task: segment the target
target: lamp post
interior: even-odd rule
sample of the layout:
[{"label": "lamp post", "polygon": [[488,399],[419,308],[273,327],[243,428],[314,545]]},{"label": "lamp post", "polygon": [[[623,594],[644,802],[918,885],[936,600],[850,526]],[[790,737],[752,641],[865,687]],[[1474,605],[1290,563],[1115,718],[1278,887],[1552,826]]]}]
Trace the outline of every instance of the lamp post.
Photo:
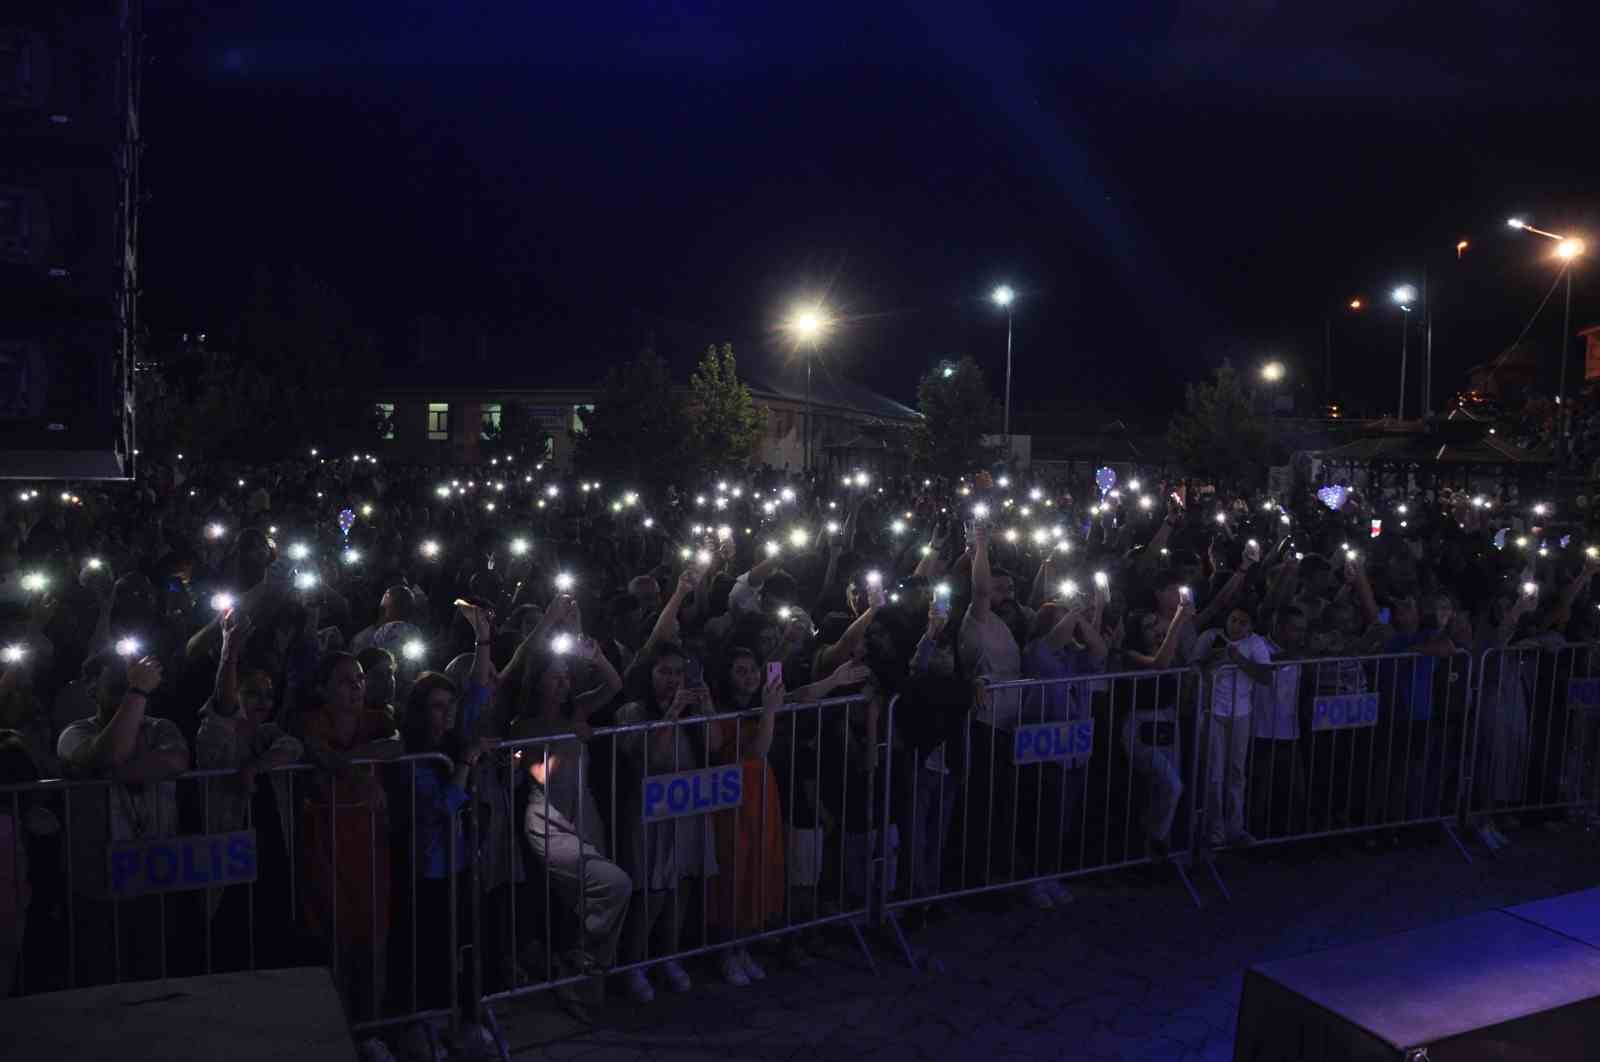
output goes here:
[{"label": "lamp post", "polygon": [[1402,339],[1400,369],[1400,379],[1397,409],[1397,420],[1403,420],[1404,401],[1408,348],[1409,314],[1417,295],[1416,289],[1409,285],[1401,285],[1392,291],[1392,297],[1402,311]]},{"label": "lamp post", "polygon": [[816,353],[817,344],[832,322],[818,304],[796,308],[786,325],[799,346],[811,348],[805,355],[806,373],[806,390],[804,423],[804,471],[808,476],[812,470],[812,366]]},{"label": "lamp post", "polygon": [[1528,232],[1556,242],[1555,256],[1562,264],[1565,282],[1565,303],[1562,331],[1558,347],[1559,367],[1557,403],[1559,408],[1558,465],[1564,468],[1570,444],[1570,416],[1566,394],[1566,384],[1569,356],[1570,317],[1573,267],[1586,250],[1585,242],[1580,238],[1564,236],[1534,227],[1518,217],[1507,220],[1510,227]]},{"label": "lamp post", "polygon": [[1267,473],[1268,480],[1267,485],[1270,494],[1271,488],[1271,470],[1275,446],[1275,416],[1276,398],[1275,385],[1284,379],[1286,369],[1282,362],[1273,360],[1263,365],[1260,371],[1260,377],[1268,386],[1268,426],[1266,455]]},{"label": "lamp post", "polygon": [[992,297],[995,304],[1006,311],[1007,321],[1006,368],[1003,428],[1007,450],[1007,461],[1011,459],[1011,435],[1009,425],[1011,397],[1013,334],[1012,325],[1012,308],[1016,294],[1009,286],[1001,285],[994,290]]}]

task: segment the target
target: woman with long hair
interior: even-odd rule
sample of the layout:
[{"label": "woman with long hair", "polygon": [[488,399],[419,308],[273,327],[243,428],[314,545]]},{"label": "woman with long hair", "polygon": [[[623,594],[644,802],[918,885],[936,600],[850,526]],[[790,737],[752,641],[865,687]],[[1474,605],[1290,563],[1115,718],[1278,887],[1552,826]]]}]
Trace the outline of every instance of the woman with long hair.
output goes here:
[{"label": "woman with long hair", "polygon": [[[742,772],[742,799],[739,807],[713,815],[717,864],[721,869],[709,884],[707,919],[713,928],[730,937],[763,931],[784,913],[787,887],[784,817],[777,775],[768,761],[776,728],[777,710],[787,699],[782,674],[771,675],[753,647],[737,645],[726,653],[717,677],[716,699],[720,712],[762,711],[755,727],[740,719],[719,719],[711,724],[708,738],[712,764],[740,764]],[[839,687],[864,682],[868,673],[866,666],[848,660],[826,679],[796,691],[794,699],[805,702],[823,699]],[[741,986],[765,977],[765,971],[745,947],[733,947],[723,953],[722,972],[727,983]]]},{"label": "woman with long hair", "polygon": [[[687,771],[707,765],[708,728],[673,725],[686,716],[712,714],[710,691],[687,681],[688,659],[680,646],[671,642],[660,645],[650,657],[634,664],[640,687],[637,696],[617,712],[618,726],[647,723],[667,724],[629,732],[617,738],[619,769],[625,772],[617,788],[624,794],[619,821],[618,859],[631,878],[635,895],[624,932],[623,947],[627,962],[644,962],[652,954],[677,952],[688,900],[679,891],[679,883],[717,874],[716,853],[706,834],[704,816],[691,815],[644,823],[643,778]],[[670,959],[661,966],[662,976],[674,991],[687,992],[693,984],[678,960]],[[636,1001],[647,1004],[655,994],[641,967],[627,974],[627,988]]]},{"label": "woman with long hair", "polygon": [[[530,639],[517,651],[518,680],[523,693],[511,731],[514,740],[547,739],[528,743],[515,752],[532,783],[524,819],[524,835],[536,858],[543,863],[552,896],[574,913],[581,928],[572,946],[561,954],[558,975],[596,974],[610,965],[632,889],[628,875],[608,858],[605,825],[586,779],[589,763],[589,715],[616,695],[623,683],[592,640],[558,636],[541,645]],[[575,697],[572,691],[571,664],[575,658],[584,658],[600,673],[601,685]]]},{"label": "woman with long hair", "polygon": [[[401,719],[401,735],[408,755],[442,753],[453,760],[451,769],[432,761],[412,761],[409,772],[394,773],[391,801],[397,803],[396,818],[414,817],[409,830],[395,832],[410,840],[397,855],[396,897],[402,930],[394,942],[401,961],[395,968],[401,976],[397,991],[416,998],[425,1008],[446,1005],[453,960],[449,951],[449,923],[437,913],[449,910],[451,877],[461,873],[466,863],[464,840],[457,814],[467,802],[473,769],[494,743],[493,737],[472,737],[492,693],[493,669],[489,651],[493,614],[466,604],[461,605],[477,635],[472,672],[464,690],[444,674],[428,670],[417,677],[408,694]],[[412,955],[416,957],[416,970],[410,969]]]}]

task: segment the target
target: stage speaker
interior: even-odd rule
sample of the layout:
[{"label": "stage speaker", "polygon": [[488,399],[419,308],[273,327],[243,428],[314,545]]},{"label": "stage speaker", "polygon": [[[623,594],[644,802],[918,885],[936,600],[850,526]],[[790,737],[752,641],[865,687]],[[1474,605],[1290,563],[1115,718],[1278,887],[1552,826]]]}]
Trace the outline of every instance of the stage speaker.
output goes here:
[{"label": "stage speaker", "polygon": [[0,478],[121,478],[131,474],[134,442],[133,391],[138,339],[138,15],[137,0],[16,0],[0,7],[0,166]]},{"label": "stage speaker", "polygon": [[1297,958],[1258,965],[1247,972],[1240,1003],[1234,1054],[1235,1062],[1482,1062],[1512,1060],[1555,1062],[1595,1058],[1600,1039],[1600,950],[1507,912],[1494,911],[1444,924]]}]

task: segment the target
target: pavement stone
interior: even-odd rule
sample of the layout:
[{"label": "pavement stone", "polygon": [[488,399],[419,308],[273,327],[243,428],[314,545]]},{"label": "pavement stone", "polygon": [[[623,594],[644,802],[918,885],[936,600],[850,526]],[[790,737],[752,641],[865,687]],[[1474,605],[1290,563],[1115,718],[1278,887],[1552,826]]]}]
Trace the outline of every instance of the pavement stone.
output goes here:
[{"label": "pavement stone", "polygon": [[1475,848],[1469,864],[1437,830],[1403,834],[1401,847],[1347,843],[1288,846],[1224,855],[1217,863],[1233,899],[1225,902],[1204,870],[1194,876],[1207,906],[1197,911],[1175,880],[1154,884],[1136,873],[1073,881],[1076,903],[1056,912],[970,910],[957,902],[951,919],[911,937],[930,957],[919,972],[907,967],[892,933],[866,932],[879,969],[873,977],[847,931],[824,936],[816,967],[799,972],[768,961],[769,979],[741,990],[717,982],[709,966],[696,972],[698,988],[686,996],[663,994],[650,1007],[636,1008],[615,992],[593,1009],[594,1025],[578,1025],[540,996],[502,1006],[495,1011],[515,1062],[696,1062],[713,1059],[758,1062],[938,1062],[976,1058],[1223,1062],[1232,1058],[1235,1014],[1245,969],[1253,964],[1324,949],[1600,884],[1600,847],[1592,834],[1525,829],[1499,859]]}]

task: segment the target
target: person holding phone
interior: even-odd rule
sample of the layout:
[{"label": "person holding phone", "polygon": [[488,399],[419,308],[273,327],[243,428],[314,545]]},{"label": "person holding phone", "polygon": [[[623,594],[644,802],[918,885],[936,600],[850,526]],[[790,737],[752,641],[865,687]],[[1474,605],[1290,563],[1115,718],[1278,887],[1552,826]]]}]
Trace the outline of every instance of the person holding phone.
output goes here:
[{"label": "person holding phone", "polygon": [[[648,723],[666,724],[618,735],[619,793],[625,795],[618,815],[618,862],[631,878],[634,894],[623,932],[622,949],[625,962],[632,963],[677,950],[690,900],[679,885],[718,874],[715,847],[707,836],[704,815],[685,816],[647,824],[643,820],[643,778],[686,771],[708,765],[708,726],[682,726],[679,722],[714,711],[708,689],[687,683],[688,658],[680,645],[671,642],[661,645],[649,660],[635,662],[640,688],[634,698],[617,711],[618,726]],[[675,958],[659,966],[661,977],[674,992],[689,992],[693,981]],[[655,992],[643,969],[634,969],[625,976],[626,987],[636,1002],[649,1003]]]}]

